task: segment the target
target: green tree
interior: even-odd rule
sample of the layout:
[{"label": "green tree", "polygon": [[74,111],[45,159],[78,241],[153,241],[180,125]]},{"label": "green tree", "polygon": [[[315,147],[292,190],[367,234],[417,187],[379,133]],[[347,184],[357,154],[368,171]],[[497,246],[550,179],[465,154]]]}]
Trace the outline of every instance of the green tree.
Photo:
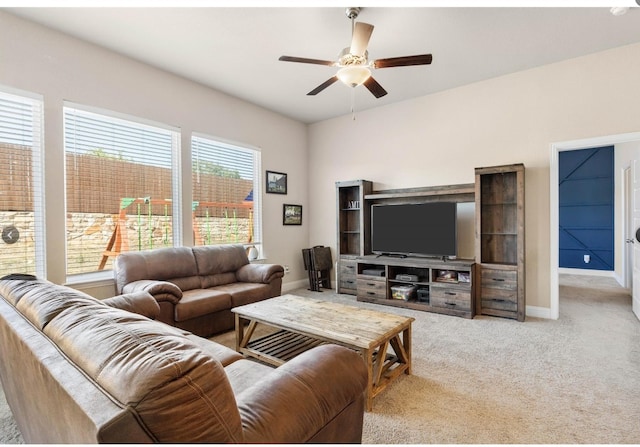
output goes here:
[{"label": "green tree", "polygon": [[238,171],[221,166],[213,162],[205,160],[197,160],[194,164],[194,171],[203,174],[208,174],[226,178],[240,179],[241,177]]},{"label": "green tree", "polygon": [[101,148],[95,148],[87,152],[90,155],[98,157],[110,159],[124,161],[127,159],[123,156],[122,151],[118,151],[118,155],[111,153],[107,152],[105,149]]}]

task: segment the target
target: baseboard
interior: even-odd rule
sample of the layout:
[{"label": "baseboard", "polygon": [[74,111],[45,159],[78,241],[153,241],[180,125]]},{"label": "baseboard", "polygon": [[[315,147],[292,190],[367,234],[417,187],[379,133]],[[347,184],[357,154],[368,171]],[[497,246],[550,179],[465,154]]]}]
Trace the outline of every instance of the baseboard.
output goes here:
[{"label": "baseboard", "polygon": [[614,271],[595,270],[583,269],[563,268],[559,268],[558,271],[559,274],[564,274],[580,276],[589,276],[606,277],[610,277],[614,279],[621,287],[625,287],[624,280]]},{"label": "baseboard", "polygon": [[282,293],[287,293],[292,291],[293,290],[301,288],[309,287],[309,283],[308,280],[296,280],[298,281],[294,281],[283,283],[282,286]]},{"label": "baseboard", "polygon": [[567,268],[559,268],[558,271],[559,274],[583,275],[586,276],[594,276],[611,277],[615,278],[615,272],[613,271],[583,269]]},{"label": "baseboard", "polygon": [[526,306],[526,316],[527,316],[546,319],[552,319],[551,314],[551,309],[549,308],[540,307],[536,306]]}]

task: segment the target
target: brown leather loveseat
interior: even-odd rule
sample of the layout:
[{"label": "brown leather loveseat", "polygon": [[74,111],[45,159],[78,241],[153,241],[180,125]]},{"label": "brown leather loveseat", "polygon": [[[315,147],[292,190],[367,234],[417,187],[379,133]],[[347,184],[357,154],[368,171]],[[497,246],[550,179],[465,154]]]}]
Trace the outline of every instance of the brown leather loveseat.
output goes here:
[{"label": "brown leather loveseat", "polygon": [[114,262],[114,272],[117,294],[144,291],[151,294],[160,304],[159,320],[201,336],[207,336],[232,329],[234,325],[234,315],[231,308],[280,295],[284,268],[276,264],[250,264],[245,249],[241,244],[167,248],[121,253]]},{"label": "brown leather loveseat", "polygon": [[364,394],[367,378],[364,362],[354,351],[334,344],[312,349],[276,369],[243,358],[233,350],[130,311],[141,312],[153,318],[160,312],[157,302],[144,291],[100,301],[76,290],[41,280],[3,280],[0,285],[0,377],[7,401],[25,441],[29,443],[199,443],[349,443],[361,441],[364,406]]}]

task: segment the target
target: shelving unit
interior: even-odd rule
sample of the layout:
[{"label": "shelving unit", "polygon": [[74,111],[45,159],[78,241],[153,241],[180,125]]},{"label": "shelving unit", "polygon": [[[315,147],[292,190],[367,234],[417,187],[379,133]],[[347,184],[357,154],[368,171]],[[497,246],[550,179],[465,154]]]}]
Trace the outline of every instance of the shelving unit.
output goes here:
[{"label": "shelving unit", "polygon": [[[475,168],[475,183],[439,186],[372,191],[372,182],[362,180],[337,182],[338,226],[338,292],[357,295],[357,300],[473,318],[477,313],[525,321],[524,177],[524,164]],[[370,208],[374,204],[423,203],[441,201],[461,203],[475,201],[475,260],[441,260],[423,258],[410,258],[402,259],[370,255]],[[393,286],[409,285],[428,294],[428,300],[417,296],[407,300],[393,298]],[[451,271],[453,276],[449,281],[436,275],[441,271]],[[397,279],[397,275],[417,275],[414,280]],[[376,270],[382,270],[383,276],[376,274],[366,274],[364,270]]]},{"label": "shelving unit", "polygon": [[356,257],[370,253],[370,207],[365,206],[365,195],[370,194],[372,190],[372,182],[365,180],[346,181],[336,182],[337,208],[337,259],[338,263],[337,274],[338,292],[356,295]]},{"label": "shelving unit", "polygon": [[479,168],[475,169],[476,231],[475,256],[478,262],[476,274],[480,281],[480,287],[478,292],[476,313],[511,318],[524,321],[525,317],[524,200],[524,164]]},{"label": "shelving unit", "polygon": [[[475,315],[475,297],[474,260],[443,260],[413,257],[400,258],[369,255],[357,258],[357,300],[360,301],[471,318]],[[394,290],[399,286],[407,286],[416,290],[411,296],[404,295],[400,298],[394,298]]]}]

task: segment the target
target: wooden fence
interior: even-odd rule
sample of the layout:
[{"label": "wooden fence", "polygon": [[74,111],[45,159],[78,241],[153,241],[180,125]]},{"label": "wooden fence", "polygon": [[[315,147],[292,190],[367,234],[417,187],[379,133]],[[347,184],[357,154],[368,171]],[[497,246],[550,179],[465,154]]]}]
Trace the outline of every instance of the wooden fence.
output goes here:
[{"label": "wooden fence", "polygon": [[[127,214],[142,213],[156,215],[171,215],[172,181],[170,169],[145,165],[93,155],[80,155],[66,154],[67,201],[67,213],[101,213],[118,214],[123,204],[122,200],[128,198],[149,198],[154,200],[167,201],[163,204],[150,204],[142,209],[127,209]],[[196,216],[224,217],[233,213],[239,218],[248,218],[249,209],[243,207],[233,208],[232,204],[243,203],[252,190],[254,182],[247,180],[219,177],[211,174],[199,174],[199,183],[194,180],[193,197]],[[1,143],[0,148],[0,172],[6,171],[7,175],[0,175],[0,211],[33,211],[31,164],[31,150],[22,146]],[[230,206],[212,206],[213,203],[230,204]],[[102,176],[98,173],[109,173]]]}]

